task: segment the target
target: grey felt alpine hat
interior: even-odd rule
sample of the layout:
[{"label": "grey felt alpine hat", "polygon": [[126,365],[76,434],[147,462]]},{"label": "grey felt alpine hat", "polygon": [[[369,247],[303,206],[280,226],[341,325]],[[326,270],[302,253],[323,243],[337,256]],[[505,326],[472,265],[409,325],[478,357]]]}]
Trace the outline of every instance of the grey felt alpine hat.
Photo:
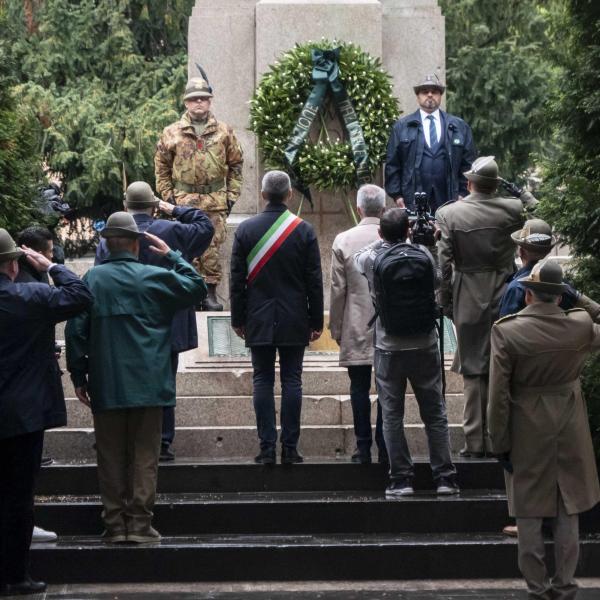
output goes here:
[{"label": "grey felt alpine hat", "polygon": [[23,255],[23,251],[18,248],[15,243],[13,239],[10,235],[6,229],[0,228],[0,262],[2,262],[16,259]]},{"label": "grey felt alpine hat", "polygon": [[557,238],[553,235],[551,226],[542,219],[531,219],[526,221],[522,229],[516,231],[511,234],[511,238],[515,244],[529,250],[538,251],[547,249],[549,251],[557,244]]},{"label": "grey felt alpine hat", "polygon": [[413,87],[415,94],[417,94],[423,89],[434,88],[440,91],[440,93],[444,93],[445,87],[440,81],[436,74],[427,74],[422,78],[421,82]]},{"label": "grey felt alpine hat", "polygon": [[558,262],[546,259],[537,263],[533,268],[529,275],[518,280],[522,285],[534,291],[556,295],[560,295],[568,288],[563,282],[563,270]]}]

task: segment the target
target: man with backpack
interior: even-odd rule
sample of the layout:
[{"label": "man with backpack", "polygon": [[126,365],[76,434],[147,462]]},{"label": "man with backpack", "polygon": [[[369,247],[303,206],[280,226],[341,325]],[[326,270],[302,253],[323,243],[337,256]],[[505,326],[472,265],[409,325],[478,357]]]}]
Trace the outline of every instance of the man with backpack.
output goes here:
[{"label": "man with backpack", "polygon": [[368,280],[372,299],[376,310],[374,367],[377,386],[383,414],[383,431],[390,462],[390,483],[385,496],[395,497],[413,495],[414,469],[403,426],[406,385],[410,381],[427,434],[432,472],[438,494],[457,494],[456,471],[451,459],[447,415],[442,390],[442,365],[436,330],[438,311],[435,300],[435,290],[440,280],[433,258],[428,250],[423,246],[406,242],[409,230],[408,214],[404,209],[392,208],[381,216],[379,232],[382,239],[364,248],[355,255],[356,267]]}]

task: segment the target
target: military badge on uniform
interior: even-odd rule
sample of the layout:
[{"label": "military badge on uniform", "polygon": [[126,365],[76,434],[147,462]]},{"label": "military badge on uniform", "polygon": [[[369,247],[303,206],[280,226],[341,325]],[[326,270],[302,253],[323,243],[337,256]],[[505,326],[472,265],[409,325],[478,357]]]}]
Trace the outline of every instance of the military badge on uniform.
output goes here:
[{"label": "military badge on uniform", "polygon": [[455,145],[459,145],[461,144],[461,140],[459,138],[455,138],[454,140],[453,138],[453,144]]},{"label": "military badge on uniform", "polygon": [[204,150],[204,140],[202,139],[198,139],[196,144],[197,150],[201,150],[200,151]]}]

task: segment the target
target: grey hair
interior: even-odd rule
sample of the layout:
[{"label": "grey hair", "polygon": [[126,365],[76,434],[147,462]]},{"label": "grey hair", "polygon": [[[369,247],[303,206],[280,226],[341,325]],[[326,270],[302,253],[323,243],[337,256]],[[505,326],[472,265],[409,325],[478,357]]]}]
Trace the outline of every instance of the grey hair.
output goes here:
[{"label": "grey hair", "polygon": [[291,187],[291,182],[289,176],[284,171],[274,170],[268,172],[263,176],[261,190],[267,197],[268,200],[278,202],[282,202],[287,196]]},{"label": "grey hair", "polygon": [[381,214],[385,206],[385,192],[381,187],[371,184],[367,184],[360,187],[357,193],[357,205],[362,211],[365,216],[370,217],[379,217]]},{"label": "grey hair", "polygon": [[553,294],[546,292],[535,291],[530,289],[533,296],[539,301],[543,303],[552,303],[556,301],[562,294]]}]

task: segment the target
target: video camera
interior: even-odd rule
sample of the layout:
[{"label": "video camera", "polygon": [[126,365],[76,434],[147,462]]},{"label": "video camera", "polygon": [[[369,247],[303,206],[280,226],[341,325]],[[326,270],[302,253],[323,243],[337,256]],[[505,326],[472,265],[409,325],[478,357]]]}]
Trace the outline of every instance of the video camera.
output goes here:
[{"label": "video camera", "polygon": [[417,192],[414,194],[415,202],[415,211],[408,210],[411,234],[411,238],[413,243],[432,247],[435,246],[435,239],[434,235],[435,229],[434,224],[435,220],[430,211],[426,192]]},{"label": "video camera", "polygon": [[40,188],[35,207],[37,213],[46,226],[53,230],[59,223],[61,218],[69,216],[73,211],[68,203],[64,202],[61,196],[61,192],[60,187],[56,184],[52,183]]},{"label": "video camera", "polygon": [[67,216],[72,210],[69,204],[62,201],[60,189],[58,185],[54,184],[50,184],[41,190],[40,193],[41,198],[48,208],[62,216]]}]

